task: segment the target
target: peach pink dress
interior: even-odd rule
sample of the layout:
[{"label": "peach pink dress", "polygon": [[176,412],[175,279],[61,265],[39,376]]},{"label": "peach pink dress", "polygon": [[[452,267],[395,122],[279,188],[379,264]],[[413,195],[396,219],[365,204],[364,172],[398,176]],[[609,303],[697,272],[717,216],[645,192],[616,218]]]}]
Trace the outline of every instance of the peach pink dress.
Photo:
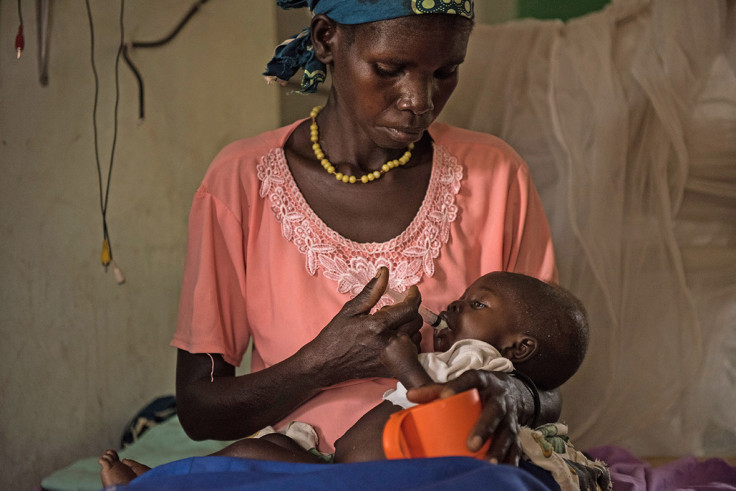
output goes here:
[{"label": "peach pink dress", "polygon": [[[400,292],[417,283],[425,306],[439,312],[481,274],[497,270],[513,271],[555,281],[557,275],[548,223],[525,163],[507,144],[495,137],[436,123],[428,130],[434,141],[433,169],[425,200],[410,226],[400,235],[385,243],[355,243],[327,227],[306,203],[290,173],[282,147],[301,120],[291,125],[230,144],[215,158],[194,198],[190,216],[188,246],[177,328],[171,345],[193,353],[220,353],[228,363],[239,367],[251,337],[254,342],[251,369],[255,372],[287,358],[317,335],[347,300],[360,291],[382,265],[390,269],[390,286]],[[312,424],[318,431],[321,451],[332,451],[333,443],[364,413],[381,401],[382,394],[396,382],[388,379],[352,380],[324,390],[282,421],[280,425],[296,420]],[[423,340],[431,352],[432,334],[428,331]]]}]

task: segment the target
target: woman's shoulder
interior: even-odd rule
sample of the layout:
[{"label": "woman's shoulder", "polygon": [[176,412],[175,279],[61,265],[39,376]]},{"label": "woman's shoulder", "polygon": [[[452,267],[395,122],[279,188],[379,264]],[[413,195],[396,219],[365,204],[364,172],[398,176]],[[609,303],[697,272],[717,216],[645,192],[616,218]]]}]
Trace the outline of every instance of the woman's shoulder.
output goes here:
[{"label": "woman's shoulder", "polygon": [[290,125],[229,143],[218,153],[210,164],[202,180],[197,192],[200,197],[208,196],[234,210],[240,207],[242,203],[253,203],[253,197],[258,195],[264,166],[264,162],[272,164],[283,158],[283,145],[293,129],[299,122]]},{"label": "woman's shoulder", "polygon": [[445,148],[453,155],[462,159],[464,163],[471,164],[477,160],[487,163],[491,158],[499,164],[505,164],[514,167],[526,167],[526,165],[518,154],[510,145],[500,138],[494,135],[479,132],[437,122],[430,127],[430,133],[435,143]]},{"label": "woman's shoulder", "polygon": [[228,144],[219,151],[210,164],[202,182],[203,187],[213,191],[222,185],[226,186],[233,181],[245,183],[257,184],[258,168],[265,158],[277,159],[279,155],[283,155],[282,150],[286,141],[293,130],[301,121],[298,121],[289,125],[253,136],[237,140]]},{"label": "woman's shoulder", "polygon": [[282,148],[295,127],[302,121],[298,121],[280,128],[264,132],[257,135],[237,140],[226,145],[216,156],[210,166],[210,171],[215,167],[232,165],[236,163],[242,164],[251,161],[258,162],[262,157],[275,149]]}]

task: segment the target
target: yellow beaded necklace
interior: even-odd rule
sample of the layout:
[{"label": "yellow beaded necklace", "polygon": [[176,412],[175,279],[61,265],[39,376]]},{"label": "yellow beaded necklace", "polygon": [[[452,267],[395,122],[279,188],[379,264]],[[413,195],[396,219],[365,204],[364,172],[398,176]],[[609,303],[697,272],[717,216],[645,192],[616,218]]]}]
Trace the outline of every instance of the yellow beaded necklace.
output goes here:
[{"label": "yellow beaded necklace", "polygon": [[316,157],[327,172],[335,175],[336,179],[345,183],[357,183],[355,182],[367,183],[376,180],[396,167],[405,165],[411,158],[411,151],[414,147],[414,143],[410,143],[406,152],[398,159],[389,161],[382,165],[381,170],[377,170],[364,175],[358,178],[337,172],[332,164],[326,157],[319,143],[319,129],[316,120],[317,115],[322,108],[321,106],[315,106],[312,110],[310,114],[312,121],[310,128],[310,139],[312,143],[312,148]]}]

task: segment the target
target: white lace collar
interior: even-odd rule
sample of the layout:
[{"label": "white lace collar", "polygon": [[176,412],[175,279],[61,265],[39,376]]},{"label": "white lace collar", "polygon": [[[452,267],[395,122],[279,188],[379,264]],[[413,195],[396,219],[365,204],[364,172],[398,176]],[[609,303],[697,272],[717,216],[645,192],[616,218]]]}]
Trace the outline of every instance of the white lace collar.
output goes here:
[{"label": "white lace collar", "polygon": [[305,257],[306,269],[310,275],[315,275],[321,269],[324,276],[337,282],[337,291],[355,296],[383,265],[391,272],[389,287],[403,293],[409,286],[419,282],[423,274],[432,277],[434,273],[434,262],[439,255],[442,247],[449,239],[450,226],[457,216],[456,196],[460,189],[463,171],[456,158],[440,145],[435,144],[430,182],[424,199],[414,219],[401,234],[386,242],[359,243],[343,237],[324,223],[309,206],[297,186],[290,171],[282,148],[275,148],[262,158],[257,168],[257,177],[261,181],[260,196],[269,200],[275,218],[280,222],[283,237],[294,244]]}]

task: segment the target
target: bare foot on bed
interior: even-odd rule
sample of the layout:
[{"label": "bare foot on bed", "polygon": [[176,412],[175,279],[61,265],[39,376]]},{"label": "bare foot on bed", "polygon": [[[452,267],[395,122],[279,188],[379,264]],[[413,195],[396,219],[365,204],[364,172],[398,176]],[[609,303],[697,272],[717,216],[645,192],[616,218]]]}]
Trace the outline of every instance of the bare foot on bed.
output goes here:
[{"label": "bare foot on bed", "polygon": [[100,458],[98,462],[102,468],[101,473],[101,479],[104,487],[127,484],[132,480],[150,469],[150,468],[133,460],[127,459],[120,460],[116,450],[108,449]]}]

